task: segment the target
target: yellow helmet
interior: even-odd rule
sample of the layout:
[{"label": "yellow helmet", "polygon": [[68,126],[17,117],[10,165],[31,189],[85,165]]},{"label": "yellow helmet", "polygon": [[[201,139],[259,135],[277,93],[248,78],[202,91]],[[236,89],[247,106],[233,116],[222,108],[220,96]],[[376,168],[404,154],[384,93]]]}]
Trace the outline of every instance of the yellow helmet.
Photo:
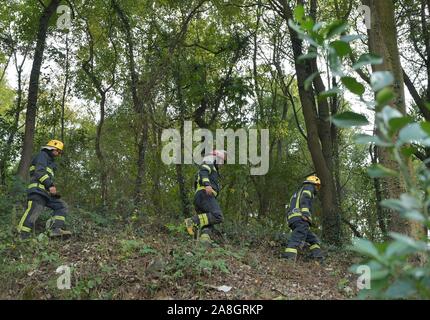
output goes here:
[{"label": "yellow helmet", "polygon": [[305,183],[309,183],[319,186],[321,185],[321,182],[319,178],[315,175],[310,175],[312,176],[308,176],[304,182]]},{"label": "yellow helmet", "polygon": [[63,142],[62,142],[58,140],[51,140],[47,143],[46,147],[53,147],[62,151],[63,151],[64,147],[64,146]]}]

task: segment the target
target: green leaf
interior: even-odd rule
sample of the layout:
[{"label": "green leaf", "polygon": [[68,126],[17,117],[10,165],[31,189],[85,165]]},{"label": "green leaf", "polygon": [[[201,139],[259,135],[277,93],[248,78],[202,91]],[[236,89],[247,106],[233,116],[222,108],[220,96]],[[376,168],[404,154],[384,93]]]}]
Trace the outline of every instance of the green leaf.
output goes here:
[{"label": "green leaf", "polygon": [[385,295],[388,298],[396,299],[401,298],[407,298],[412,296],[416,294],[416,289],[413,284],[410,280],[406,280],[401,279],[397,280],[386,290]]},{"label": "green leaf", "polygon": [[343,41],[337,40],[330,43],[330,46],[334,48],[336,51],[338,55],[338,56],[343,57],[351,53],[352,51],[352,50],[349,44]]},{"label": "green leaf", "polygon": [[395,97],[395,95],[392,89],[390,88],[384,88],[377,93],[376,98],[378,104],[381,105],[385,105],[392,101]]},{"label": "green leaf", "polygon": [[335,115],[336,116],[332,117],[332,121],[336,126],[340,127],[347,128],[355,126],[363,126],[368,124],[368,121],[364,115],[359,114],[352,112],[348,111],[343,113]]},{"label": "green leaf", "polygon": [[419,200],[413,196],[407,193],[402,193],[400,196],[400,201],[401,201],[403,205],[407,210],[418,209],[421,207]]},{"label": "green leaf", "polygon": [[322,22],[318,22],[313,26],[312,31],[315,32],[316,32],[321,29],[322,26],[323,28],[324,23]]},{"label": "green leaf", "polygon": [[314,22],[312,18],[308,17],[307,19],[301,22],[301,24],[302,28],[303,28],[309,32],[311,32],[314,26]]},{"label": "green leaf", "polygon": [[368,175],[373,178],[386,177],[390,177],[390,176],[394,177],[398,176],[398,172],[388,168],[387,168],[379,164],[372,164],[367,170]]},{"label": "green leaf", "polygon": [[298,57],[297,61],[300,62],[305,61],[303,60],[313,59],[318,57],[318,54],[315,52],[309,52],[311,53],[304,54]]},{"label": "green leaf", "polygon": [[423,129],[429,136],[430,134],[430,122],[426,121],[424,121],[420,123],[421,129]]},{"label": "green leaf", "polygon": [[393,118],[389,120],[389,129],[393,130],[391,131],[395,131],[399,130],[409,124],[413,122],[413,120],[412,118],[408,116],[404,116],[404,117],[397,118]]},{"label": "green leaf", "polygon": [[359,134],[354,137],[354,141],[358,144],[365,144],[372,143],[370,144],[376,143],[376,142],[378,138],[377,136],[372,136],[364,134]]},{"label": "green leaf", "polygon": [[426,146],[430,146],[430,138],[428,134],[422,129],[420,124],[418,123],[412,123],[401,129],[399,133],[398,144],[399,145],[406,143],[410,143],[414,142],[425,145]]},{"label": "green leaf", "polygon": [[356,40],[361,39],[365,40],[367,37],[363,35],[345,35],[340,38],[340,40],[344,42],[348,42],[348,43]]},{"label": "green leaf", "polygon": [[374,92],[377,92],[382,89],[393,84],[394,82],[394,78],[391,72],[387,71],[380,71],[372,73],[370,81],[371,85],[372,88]]},{"label": "green leaf", "polygon": [[94,288],[95,284],[95,281],[93,280],[89,280],[87,283],[87,287],[91,289]]},{"label": "green leaf", "polygon": [[372,136],[364,134],[358,134],[354,137],[354,141],[358,144],[367,144],[369,143],[374,144],[378,146],[388,147],[392,146],[392,144],[384,141],[379,137],[377,136]]},{"label": "green leaf", "polygon": [[292,29],[299,35],[303,36],[304,34],[304,32],[301,28],[301,27],[296,24],[293,20],[289,19],[288,22],[288,24],[290,27]]},{"label": "green leaf", "polygon": [[321,92],[318,96],[318,98],[319,100],[324,99],[335,96],[339,94],[341,94],[341,90],[339,88],[335,87],[334,88]]},{"label": "green leaf", "polygon": [[362,68],[363,66],[370,65],[375,65],[382,64],[383,60],[383,58],[379,56],[371,54],[362,54],[357,61],[352,67],[355,70]]},{"label": "green leaf", "polygon": [[392,241],[394,242],[390,242],[384,254],[385,257],[389,258],[393,257],[397,257],[405,255],[412,252],[409,247],[409,246],[402,242],[396,241]]},{"label": "green leaf", "polygon": [[381,206],[400,212],[404,210],[404,208],[400,200],[398,199],[385,199],[380,202]]},{"label": "green leaf", "polygon": [[366,239],[358,238],[354,238],[352,244],[353,242],[353,246],[351,249],[364,255],[379,259],[380,257],[379,253],[377,249],[372,242]]},{"label": "green leaf", "polygon": [[346,30],[348,26],[347,22],[342,20],[337,20],[328,25],[327,30],[327,37],[328,39],[340,34]]},{"label": "green leaf", "polygon": [[329,47],[329,51],[328,58],[330,68],[334,76],[343,76],[341,61],[335,49],[331,47]]},{"label": "green leaf", "polygon": [[371,276],[372,277],[370,277],[372,281],[374,280],[378,280],[385,279],[389,274],[389,270],[383,269],[385,270],[379,270],[373,271],[372,269]]},{"label": "green leaf", "polygon": [[401,153],[406,157],[408,158],[415,154],[417,152],[417,148],[413,146],[403,146],[401,149]]},{"label": "green leaf", "polygon": [[321,72],[315,72],[309,76],[304,82],[304,87],[306,91],[308,91],[313,81],[320,73]]},{"label": "green leaf", "polygon": [[412,248],[414,248],[420,251],[429,251],[429,248],[426,242],[416,240],[406,235],[394,232],[390,232],[389,235],[394,239],[405,244],[406,245]]},{"label": "green leaf", "polygon": [[360,96],[364,94],[365,90],[365,87],[354,78],[352,77],[343,77],[342,76],[341,81],[345,86],[348,90],[355,94],[360,95]]},{"label": "green leaf", "polygon": [[418,211],[416,210],[411,210],[413,211],[408,211],[402,214],[406,219],[415,221],[422,222],[426,221],[425,217]]},{"label": "green leaf", "polygon": [[303,19],[305,15],[305,10],[303,6],[301,5],[299,5],[295,7],[294,12],[294,16],[297,22],[302,22]]},{"label": "green leaf", "polygon": [[402,118],[404,115],[399,111],[389,106],[385,106],[382,110],[382,111],[377,114],[378,118],[381,118],[385,124],[389,127],[389,123],[391,119],[396,118]]},{"label": "green leaf", "polygon": [[419,202],[415,198],[410,195],[406,194],[402,194],[399,199],[386,199],[381,201],[381,205],[388,208],[402,213],[405,212],[411,211],[411,212],[421,208]]}]

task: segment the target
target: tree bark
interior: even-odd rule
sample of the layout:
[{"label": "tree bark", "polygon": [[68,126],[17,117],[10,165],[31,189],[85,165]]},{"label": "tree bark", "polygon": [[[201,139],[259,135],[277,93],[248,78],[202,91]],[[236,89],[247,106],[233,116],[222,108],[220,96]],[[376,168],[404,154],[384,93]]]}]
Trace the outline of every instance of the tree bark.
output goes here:
[{"label": "tree bark", "polygon": [[30,76],[26,115],[24,139],[18,171],[18,175],[22,180],[26,179],[31,160],[33,149],[33,142],[35,130],[39,84],[40,69],[42,64],[48,27],[50,18],[54,13],[60,2],[60,0],[51,0],[48,6],[45,7],[39,20],[37,39],[32,68]]},{"label": "tree bark", "polygon": [[22,64],[18,64],[17,55],[16,51],[13,53],[17,75],[17,80],[18,84],[17,93],[16,103],[15,107],[13,124],[9,131],[9,134],[6,143],[5,149],[2,153],[2,157],[0,160],[0,174],[1,184],[4,185],[6,184],[6,172],[8,163],[10,159],[12,146],[15,136],[18,131],[19,120],[21,111],[22,97],[23,92],[22,89],[22,77],[23,65],[26,59],[27,54],[26,52],[21,63]]},{"label": "tree bark", "polygon": [[69,50],[68,35],[66,35],[66,54],[65,61],[66,59],[65,72],[65,79],[62,96],[61,107],[61,141],[65,142],[64,141],[64,136],[65,116],[65,104],[67,92],[69,77]]},{"label": "tree bark", "polygon": [[[369,51],[384,58],[383,64],[372,66],[373,71],[390,71],[394,77],[393,89],[396,95],[396,101],[391,105],[405,115],[406,112],[403,71],[400,62],[400,57],[397,42],[397,37],[396,26],[394,16],[394,5],[392,0],[363,0],[364,4],[370,5],[372,26],[369,32]],[[418,223],[407,220],[401,217],[399,213],[389,210],[388,230],[409,235],[415,238],[419,238],[423,233],[423,229]],[[401,179],[394,177],[381,179],[383,187],[382,191],[385,199],[398,199],[406,190],[405,182]],[[400,171],[399,166],[390,151],[386,148],[378,148],[378,159],[382,165],[395,171]]]},{"label": "tree bark", "polygon": [[136,70],[136,66],[134,54],[134,43],[129,18],[120,5],[116,0],[112,0],[112,5],[120,20],[125,37],[126,43],[127,57],[129,76],[129,84],[131,91],[134,110],[137,116],[137,132],[138,136],[137,141],[137,172],[135,180],[134,195],[134,204],[136,208],[141,207],[143,200],[143,184],[145,172],[145,158],[148,141],[148,119],[141,94],[139,96],[138,86],[142,84],[139,78],[139,74]]},{"label": "tree bark", "polygon": [[94,61],[94,39],[90,29],[90,26],[87,21],[87,31],[89,38],[89,55],[88,59],[84,61],[82,67],[94,87],[97,91],[100,97],[99,109],[100,111],[100,118],[97,125],[95,145],[96,156],[100,164],[100,172],[101,198],[103,210],[106,210],[107,206],[108,192],[108,172],[105,157],[101,146],[102,132],[105,119],[105,106],[107,93],[112,89],[115,84],[115,75],[118,56],[116,46],[111,38],[111,42],[115,55],[114,61],[112,66],[110,82],[105,86],[103,85],[101,77],[97,78],[97,72],[93,69]]},{"label": "tree bark", "polygon": [[[387,237],[387,232],[385,220],[386,215],[385,215],[382,207],[380,204],[382,200],[382,194],[381,190],[380,179],[378,178],[374,178],[373,181],[374,188],[375,192],[376,202],[376,209],[378,224],[381,232],[385,240]],[[376,146],[371,146],[369,151],[371,156],[372,164],[377,164],[378,162],[378,147]]]},{"label": "tree bark", "polygon": [[97,128],[96,138],[95,145],[96,153],[101,169],[100,177],[101,187],[101,193],[102,205],[105,210],[107,203],[107,172],[105,159],[104,155],[102,151],[101,144],[102,131],[105,119],[105,113],[106,91],[101,95],[100,108],[100,119]]},{"label": "tree bark", "polygon": [[[340,207],[336,190],[334,175],[332,171],[333,156],[330,126],[326,121],[325,115],[329,112],[329,108],[327,100],[318,106],[322,114],[318,114],[317,108],[315,102],[315,94],[312,88],[305,90],[304,84],[306,79],[317,69],[316,63],[298,63],[297,59],[303,52],[302,42],[295,31],[288,26],[294,58],[300,99],[306,127],[308,148],[310,152],[315,169],[322,182],[321,192],[322,208],[323,213],[322,218],[322,226],[323,230],[322,239],[328,243],[337,245],[341,243],[341,228]],[[275,9],[286,21],[293,18],[292,10],[289,6],[286,0],[278,0]],[[313,82],[318,92],[323,89],[321,78]]]}]

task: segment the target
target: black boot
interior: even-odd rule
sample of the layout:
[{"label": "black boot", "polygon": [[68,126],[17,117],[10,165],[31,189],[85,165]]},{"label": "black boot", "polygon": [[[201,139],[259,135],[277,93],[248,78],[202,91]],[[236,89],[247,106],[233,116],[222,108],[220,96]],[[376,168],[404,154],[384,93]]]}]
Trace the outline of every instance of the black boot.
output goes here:
[{"label": "black boot", "polygon": [[292,248],[286,248],[284,252],[282,253],[281,254],[281,258],[286,260],[289,261],[295,262],[296,260],[297,254],[297,250]]}]

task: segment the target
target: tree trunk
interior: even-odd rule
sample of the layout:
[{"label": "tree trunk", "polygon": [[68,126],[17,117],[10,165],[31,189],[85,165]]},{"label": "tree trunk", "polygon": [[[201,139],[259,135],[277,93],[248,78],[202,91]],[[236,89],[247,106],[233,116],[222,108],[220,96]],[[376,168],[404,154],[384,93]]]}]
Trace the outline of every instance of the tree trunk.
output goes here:
[{"label": "tree trunk", "polygon": [[101,141],[102,131],[104,123],[105,117],[105,110],[106,94],[104,91],[101,95],[100,108],[100,119],[97,128],[96,136],[95,147],[97,158],[100,164],[100,168],[101,172],[100,171],[101,194],[102,206],[105,211],[107,203],[107,172],[106,168],[105,159],[101,147]]},{"label": "tree trunk", "polygon": [[[300,99],[306,127],[307,135],[307,142],[308,146],[316,172],[322,182],[321,192],[322,208],[323,214],[322,216],[323,240],[328,243],[337,245],[341,243],[341,230],[340,209],[333,171],[333,151],[331,137],[331,129],[330,124],[326,120],[329,113],[329,106],[326,100],[318,105],[318,113],[315,103],[314,91],[311,89],[305,91],[304,82],[317,68],[316,62],[303,64],[297,62],[298,57],[303,54],[302,42],[294,30],[288,27],[292,45]],[[284,19],[293,19],[292,11],[286,0],[280,0],[277,9],[282,11],[281,13]],[[317,92],[323,90],[322,79],[317,77],[314,83]]]},{"label": "tree trunk", "polygon": [[22,180],[26,180],[28,169],[30,165],[33,148],[33,141],[35,130],[39,81],[40,71],[43,59],[43,55],[45,47],[45,42],[50,18],[54,13],[59,4],[60,0],[51,0],[48,6],[44,8],[42,15],[40,16],[37,36],[37,40],[32,68],[30,76],[28,96],[25,126],[24,141],[18,171],[18,175]]},{"label": "tree trunk", "polygon": [[68,37],[66,34],[66,55],[65,60],[66,58],[65,73],[65,79],[62,96],[61,107],[61,141],[65,142],[64,141],[64,136],[65,116],[65,103],[67,92],[69,76],[69,50]]},{"label": "tree trunk", "polygon": [[190,201],[188,197],[188,194],[185,182],[185,178],[183,172],[183,165],[181,164],[177,164],[176,167],[177,180],[179,188],[181,200],[182,207],[182,211],[180,217],[187,217],[191,215],[192,215],[192,209]]},{"label": "tree trunk", "polygon": [[[373,181],[375,192],[376,202],[377,200],[376,208],[377,218],[379,227],[382,234],[385,240],[387,237],[387,233],[384,216],[385,217],[386,216],[380,203],[382,200],[382,194],[381,190],[380,179],[378,178],[374,178]],[[378,162],[378,148],[377,146],[373,146],[370,150],[372,162],[372,164],[377,164]]]},{"label": "tree trunk", "polygon": [[140,119],[140,129],[138,132],[139,137],[138,138],[138,150],[137,169],[137,173],[135,181],[134,198],[134,204],[136,208],[141,208],[143,201],[143,185],[145,173],[145,157],[147,148],[148,138],[148,124],[145,120],[146,116],[142,116],[142,119]]},{"label": "tree trunk", "polygon": [[129,77],[129,85],[131,90],[133,106],[135,112],[138,119],[137,122],[138,141],[137,148],[137,174],[135,179],[134,198],[134,204],[136,208],[141,207],[143,200],[143,190],[142,190],[145,172],[145,157],[147,148],[148,136],[148,119],[144,107],[143,100],[138,91],[138,87],[141,83],[139,77],[136,67],[134,53],[134,41],[132,36],[132,32],[128,17],[118,2],[117,0],[112,1],[112,5],[121,22],[122,28],[125,34],[126,47]]},{"label": "tree trunk", "polygon": [[15,51],[14,57],[17,74],[17,80],[18,84],[17,93],[16,103],[14,116],[14,120],[8,136],[6,144],[5,149],[2,154],[0,161],[0,174],[1,184],[4,185],[6,184],[6,172],[8,163],[10,159],[10,155],[12,147],[13,141],[18,130],[19,121],[21,109],[22,99],[22,77],[23,65],[26,59],[26,53],[24,56],[23,60],[19,66],[16,53]]},{"label": "tree trunk", "polygon": [[[396,99],[392,106],[400,111],[401,113],[406,114],[403,71],[400,62],[400,57],[397,42],[397,37],[396,26],[394,18],[394,6],[392,0],[365,0],[364,3],[370,5],[372,26],[369,32],[369,49],[371,53],[381,56],[385,61],[381,64],[372,66],[373,71],[390,71],[393,75],[395,80],[393,88],[396,95]],[[423,229],[418,223],[407,220],[401,217],[399,213],[389,210],[388,230],[409,235],[416,238],[421,237]],[[393,177],[381,179],[383,187],[382,191],[385,199],[398,199],[400,195],[406,191],[405,182],[401,179]],[[386,148],[378,148],[378,159],[382,165],[395,171],[399,172],[399,166],[390,151]]]}]

